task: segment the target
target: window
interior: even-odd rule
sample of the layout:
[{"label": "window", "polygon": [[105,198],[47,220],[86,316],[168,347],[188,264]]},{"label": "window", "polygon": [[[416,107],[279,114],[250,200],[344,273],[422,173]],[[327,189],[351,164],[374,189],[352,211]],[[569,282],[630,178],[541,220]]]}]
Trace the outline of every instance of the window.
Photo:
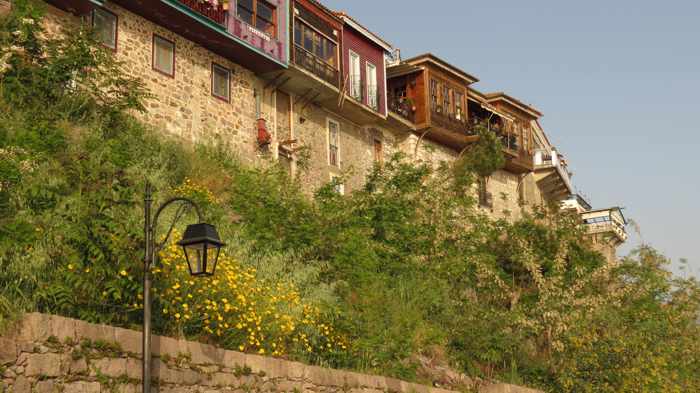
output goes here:
[{"label": "window", "polygon": [[492,194],[488,191],[487,186],[486,179],[480,178],[478,182],[478,192],[479,206],[487,208],[493,208],[493,201]]},{"label": "window", "polygon": [[230,101],[230,77],[231,73],[229,69],[218,65],[212,62],[212,95],[225,101],[228,102]]},{"label": "window", "polygon": [[438,83],[436,80],[432,79],[430,81],[430,99],[431,111],[435,112],[439,112],[438,105]]},{"label": "window", "polygon": [[174,78],[175,70],[175,43],[157,35],[153,35],[153,68],[158,71]]},{"label": "window", "polygon": [[329,154],[329,165],[333,166],[340,167],[339,162],[339,124],[336,122],[329,119],[328,122],[328,132]]},{"label": "window", "polygon": [[383,146],[382,141],[378,139],[374,139],[374,159],[377,164],[382,165],[383,163]]},{"label": "window", "polygon": [[442,91],[443,113],[446,114],[451,114],[450,95],[451,89],[449,89],[447,85],[443,83]]},{"label": "window", "polygon": [[368,62],[367,61],[366,70],[367,88],[367,92],[368,98],[367,103],[372,109],[379,110],[379,102],[377,80],[377,71],[376,66]]},{"label": "window", "polygon": [[463,94],[460,92],[456,92],[454,93],[455,105],[455,118],[462,121],[466,120],[466,116],[463,111]]},{"label": "window", "polygon": [[238,17],[250,25],[272,37],[276,37],[276,10],[274,6],[262,0],[237,0],[237,13]]},{"label": "window", "polygon": [[336,48],[337,46],[335,42],[315,30],[298,19],[295,19],[294,26],[294,39],[296,45],[302,47],[309,52],[335,68],[336,64]]},{"label": "window", "polygon": [[360,100],[362,99],[362,86],[360,66],[360,56],[351,50],[349,53],[349,64],[350,62],[349,71],[350,95],[354,98]]},{"label": "window", "polygon": [[103,45],[114,50],[117,50],[117,15],[111,12],[101,8],[94,8],[92,15],[92,26],[96,33],[97,37]]},{"label": "window", "polygon": [[331,175],[331,181],[333,185],[334,189],[334,190],[337,194],[344,195],[344,185],[342,182],[342,178],[339,176],[335,175]]}]

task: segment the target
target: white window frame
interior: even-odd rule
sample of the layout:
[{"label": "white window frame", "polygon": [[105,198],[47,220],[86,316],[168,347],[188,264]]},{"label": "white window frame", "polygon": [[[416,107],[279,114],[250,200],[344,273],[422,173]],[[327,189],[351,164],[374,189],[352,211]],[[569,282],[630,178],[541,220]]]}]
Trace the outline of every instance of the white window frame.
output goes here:
[{"label": "white window frame", "polygon": [[[340,123],[330,118],[327,118],[326,126],[327,132],[326,131],[327,141],[326,145],[327,147],[327,161],[328,165],[333,167],[340,168],[341,167],[340,160],[340,149],[341,151],[340,142]],[[331,161],[331,124],[335,124],[337,133],[336,146],[336,162],[334,165]]]},{"label": "white window frame", "polygon": [[[349,62],[348,66],[349,72],[348,71],[350,87],[348,88],[350,96],[358,100],[362,100],[362,87],[361,64],[361,59],[360,55],[353,51],[349,49]],[[352,79],[355,75],[354,71],[357,71],[357,82]],[[357,67],[355,70],[353,59],[357,59],[356,63]]]},{"label": "white window frame", "polygon": [[[366,60],[366,83],[367,105],[373,109],[378,111],[379,109],[378,86],[377,85],[377,67],[372,63]],[[375,91],[372,95],[370,89],[372,80],[371,76],[374,76],[374,85]],[[374,72],[370,72],[371,69]]]}]

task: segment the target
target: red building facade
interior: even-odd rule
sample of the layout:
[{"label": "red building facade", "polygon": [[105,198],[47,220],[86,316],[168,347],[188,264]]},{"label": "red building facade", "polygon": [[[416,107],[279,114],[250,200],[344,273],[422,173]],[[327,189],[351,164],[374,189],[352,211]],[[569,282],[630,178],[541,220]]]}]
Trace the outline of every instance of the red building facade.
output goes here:
[{"label": "red building facade", "polygon": [[338,16],[345,22],[342,34],[342,59],[343,69],[341,86],[348,96],[383,116],[387,115],[386,96],[386,57],[392,49],[390,45],[345,14],[339,13]]}]

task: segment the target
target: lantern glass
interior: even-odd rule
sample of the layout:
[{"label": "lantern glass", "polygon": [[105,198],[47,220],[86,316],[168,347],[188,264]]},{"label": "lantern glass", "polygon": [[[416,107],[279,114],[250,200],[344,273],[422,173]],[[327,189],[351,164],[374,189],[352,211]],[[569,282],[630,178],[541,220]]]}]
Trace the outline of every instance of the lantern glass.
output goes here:
[{"label": "lantern glass", "polygon": [[183,238],[179,243],[183,248],[191,275],[196,276],[210,276],[214,274],[221,247],[225,245],[219,239],[218,235],[214,227],[208,224],[201,223],[188,226]]}]

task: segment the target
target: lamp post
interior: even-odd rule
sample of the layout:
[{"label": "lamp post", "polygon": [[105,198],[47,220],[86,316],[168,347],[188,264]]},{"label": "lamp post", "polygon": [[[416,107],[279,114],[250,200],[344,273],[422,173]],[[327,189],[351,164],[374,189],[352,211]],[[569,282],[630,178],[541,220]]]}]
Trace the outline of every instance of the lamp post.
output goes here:
[{"label": "lamp post", "polygon": [[[156,259],[158,250],[166,243],[175,225],[184,213],[183,207],[189,206],[195,209],[198,220],[197,224],[188,225],[182,239],[177,243],[182,247],[192,276],[210,276],[214,274],[220,250],[225,244],[221,241],[215,227],[209,224],[203,223],[201,211],[195,202],[187,198],[178,197],[167,200],[157,209],[155,215],[151,216],[152,190],[151,184],[147,182],[145,191],[144,208],[145,223],[144,227],[145,235],[145,247],[143,289],[143,361],[142,365],[143,393],[150,393],[151,381],[151,288],[152,281],[151,269]],[[184,205],[178,209],[162,243],[156,243],[155,236],[159,216],[166,207],[178,203]]]}]

